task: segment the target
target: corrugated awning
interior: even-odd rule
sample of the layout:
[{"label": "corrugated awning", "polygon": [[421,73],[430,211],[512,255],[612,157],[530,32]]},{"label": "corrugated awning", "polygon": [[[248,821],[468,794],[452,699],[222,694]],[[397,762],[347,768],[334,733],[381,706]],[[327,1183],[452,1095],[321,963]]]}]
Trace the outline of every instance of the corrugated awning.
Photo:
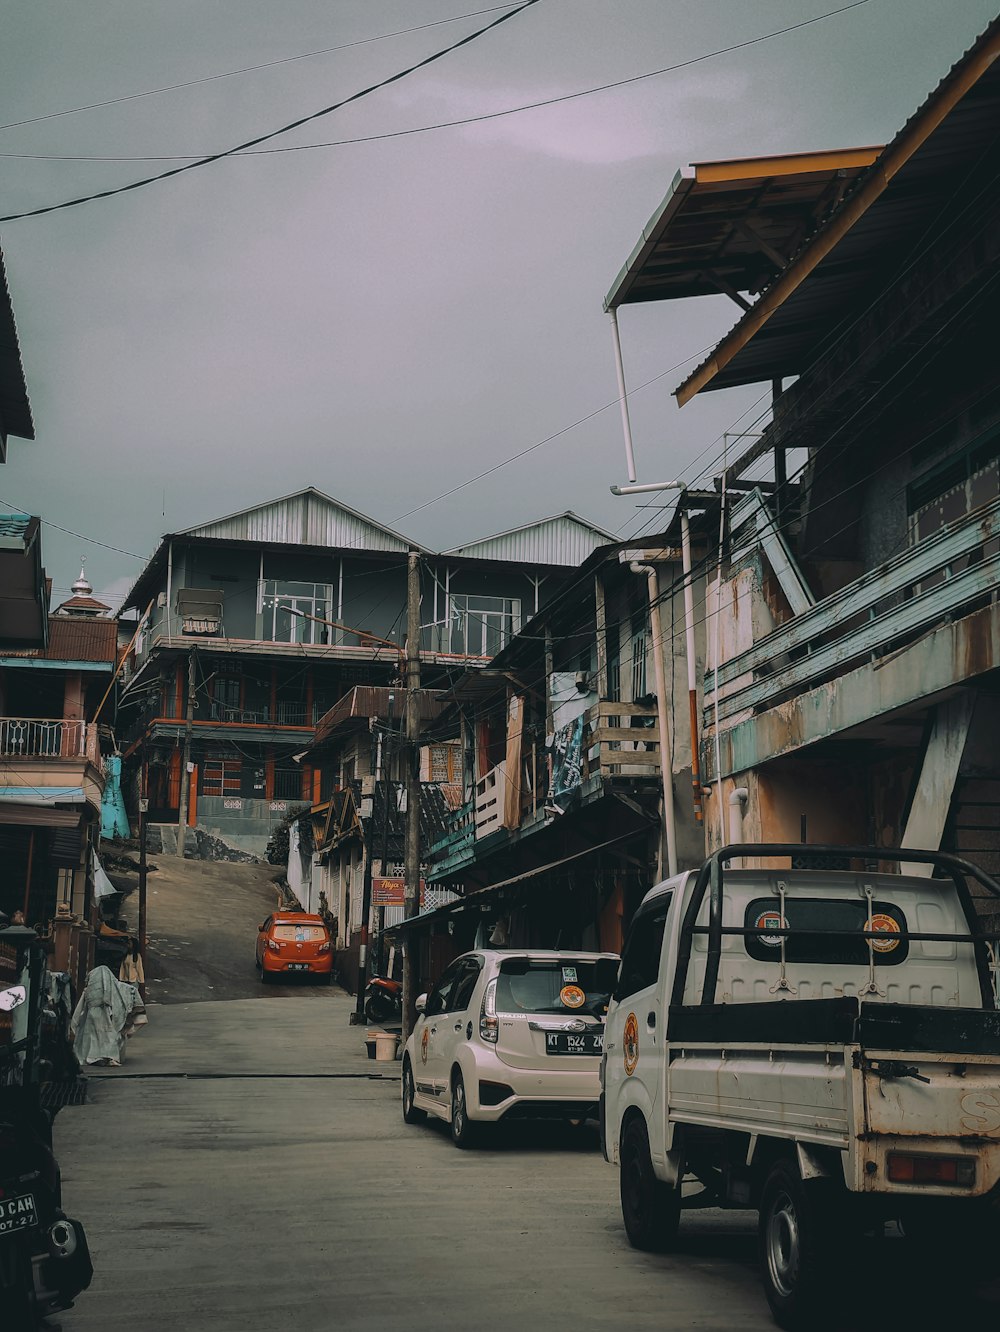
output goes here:
[{"label": "corrugated awning", "polygon": [[605,299],[606,311],[627,304],[723,293],[757,292],[771,280],[805,239],[834,208],[861,172],[878,157],[880,147],[870,147],[697,164],[678,172],[664,200],[650,219],[632,253]]}]

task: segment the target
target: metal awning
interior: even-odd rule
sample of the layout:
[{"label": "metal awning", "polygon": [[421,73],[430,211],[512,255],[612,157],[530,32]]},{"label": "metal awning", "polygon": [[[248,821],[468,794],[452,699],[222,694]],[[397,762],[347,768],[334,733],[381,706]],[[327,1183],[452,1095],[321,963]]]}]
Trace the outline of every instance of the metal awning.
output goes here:
[{"label": "metal awning", "polygon": [[647,224],[636,246],[605,299],[605,311],[627,304],[717,294],[756,293],[772,279],[806,238],[835,208],[860,174],[878,158],[881,148],[871,147],[695,164],[678,172],[665,198]]},{"label": "metal awning", "polygon": [[993,151],[1000,112],[1000,18],[959,61],[858,182],[850,196],[818,230],[715,349],[674,392],[681,407],[699,392],[800,375],[811,366],[838,325],[884,284],[932,223],[948,224],[948,202],[971,173],[980,172],[985,190],[997,168],[987,155]]},{"label": "metal awning", "polygon": [[433,925],[463,911],[476,910],[489,903],[503,891],[540,876],[545,873],[601,851],[649,831],[648,827],[638,825],[605,841],[571,854],[532,868],[471,893],[464,897],[429,912],[407,919],[392,927],[387,927],[386,934],[394,934]]}]

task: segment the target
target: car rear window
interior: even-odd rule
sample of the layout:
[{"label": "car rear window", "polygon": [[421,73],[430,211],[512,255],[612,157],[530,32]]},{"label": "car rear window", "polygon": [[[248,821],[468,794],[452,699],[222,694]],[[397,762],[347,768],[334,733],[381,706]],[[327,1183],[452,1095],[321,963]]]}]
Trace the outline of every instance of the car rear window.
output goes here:
[{"label": "car rear window", "polygon": [[[801,930],[805,933],[785,936],[786,961],[798,963],[821,962],[865,966],[869,963],[868,941],[862,937],[852,938],[847,935],[823,935],[818,931],[866,931],[868,921],[868,904],[862,900],[785,897],[785,923],[783,923],[778,897],[754,899],[746,908],[744,926],[748,929],[760,927],[761,932],[745,936],[746,951],[754,960],[781,962],[781,937],[768,933],[768,929]],[[898,937],[908,929],[904,912],[892,902],[876,901],[872,904],[873,929],[886,937],[875,942],[872,951],[876,966],[897,965],[907,959],[909,940]]]},{"label": "car rear window", "polygon": [[297,942],[322,941],[327,938],[327,932],[324,926],[315,924],[277,924],[272,928],[273,937],[279,941],[293,941]]},{"label": "car rear window", "polygon": [[521,958],[511,958],[501,963],[496,992],[496,1008],[498,1012],[561,1013],[581,1012],[594,1016],[604,1016],[616,980],[618,965],[617,959],[564,959],[537,961]]}]

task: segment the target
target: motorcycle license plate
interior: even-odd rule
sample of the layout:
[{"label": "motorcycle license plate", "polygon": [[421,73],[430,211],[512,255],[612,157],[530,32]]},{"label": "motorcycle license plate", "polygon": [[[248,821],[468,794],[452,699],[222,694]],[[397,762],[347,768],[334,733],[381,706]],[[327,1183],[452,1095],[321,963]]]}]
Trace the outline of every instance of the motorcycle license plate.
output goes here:
[{"label": "motorcycle license plate", "polygon": [[26,1194],[16,1197],[0,1198],[0,1237],[38,1224],[37,1212],[33,1195]]},{"label": "motorcycle license plate", "polygon": [[600,1056],[603,1050],[603,1033],[580,1033],[546,1032],[546,1055],[579,1055]]},{"label": "motorcycle license plate", "polygon": [[305,963],[292,963],[288,965],[287,970],[292,971],[309,971],[309,964]]}]

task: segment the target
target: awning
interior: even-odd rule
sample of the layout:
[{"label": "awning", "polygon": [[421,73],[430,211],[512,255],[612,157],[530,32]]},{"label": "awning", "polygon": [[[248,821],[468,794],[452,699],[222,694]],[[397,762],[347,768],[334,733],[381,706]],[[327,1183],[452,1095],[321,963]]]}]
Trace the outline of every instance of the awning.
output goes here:
[{"label": "awning", "polygon": [[395,934],[433,925],[466,910],[479,910],[482,906],[491,902],[505,890],[533,879],[547,872],[584,858],[642,834],[650,830],[640,825],[605,841],[515,875],[469,894],[459,900],[403,921],[399,924],[386,929],[386,935]]}]

